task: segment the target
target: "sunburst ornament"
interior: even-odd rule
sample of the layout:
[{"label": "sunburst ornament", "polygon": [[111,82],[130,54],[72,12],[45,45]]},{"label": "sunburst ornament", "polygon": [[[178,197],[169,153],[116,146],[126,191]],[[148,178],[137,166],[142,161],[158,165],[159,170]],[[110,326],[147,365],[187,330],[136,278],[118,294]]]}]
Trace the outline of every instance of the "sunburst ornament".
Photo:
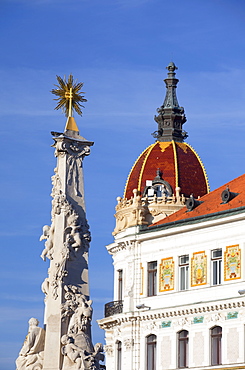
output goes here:
[{"label": "sunburst ornament", "polygon": [[54,85],[58,88],[50,90],[55,95],[59,97],[53,100],[58,101],[57,107],[56,105],[55,110],[62,109],[66,116],[67,117],[71,117],[74,110],[80,115],[82,116],[82,112],[81,107],[84,108],[84,106],[80,103],[88,101],[84,97],[84,92],[80,91],[83,86],[83,83],[78,83],[73,79],[73,75],[70,74],[67,80],[65,76],[63,80],[60,76],[56,76],[59,85]]}]

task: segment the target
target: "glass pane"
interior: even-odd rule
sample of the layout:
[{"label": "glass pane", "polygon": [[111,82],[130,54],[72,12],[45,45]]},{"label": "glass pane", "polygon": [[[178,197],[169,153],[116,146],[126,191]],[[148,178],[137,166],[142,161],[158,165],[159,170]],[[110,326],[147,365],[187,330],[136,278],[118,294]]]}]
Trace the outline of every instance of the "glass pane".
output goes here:
[{"label": "glass pane", "polygon": [[213,254],[212,258],[217,258],[222,257],[222,249],[219,249],[211,251],[213,252]]},{"label": "glass pane", "polygon": [[222,328],[220,327],[214,327],[211,331],[211,365],[217,365],[221,364],[221,348],[222,332]]},{"label": "glass pane", "polygon": [[117,345],[117,370],[121,370],[122,354],[122,349],[121,351],[122,347],[121,349],[122,345],[121,342],[118,342]]},{"label": "glass pane", "polygon": [[123,277],[123,272],[122,270],[118,270],[118,300],[122,300],[122,293]]},{"label": "glass pane", "polygon": [[222,267],[222,260],[220,260],[219,263],[219,267],[218,280],[218,284],[221,284],[221,273],[222,269],[221,271]]},{"label": "glass pane", "polygon": [[186,271],[185,270],[186,274],[185,272],[186,278],[185,285],[185,289],[188,289],[189,285],[189,266],[187,266],[185,267]]},{"label": "glass pane", "polygon": [[185,269],[186,268],[182,267],[180,269],[180,290],[185,290]]},{"label": "glass pane", "polygon": [[151,296],[156,295],[156,291],[157,275],[157,262],[156,261],[148,263],[148,296]]},{"label": "glass pane", "polygon": [[218,272],[217,267],[218,267],[217,265],[218,261],[213,261],[213,285],[217,285],[218,283],[217,276],[218,278]]},{"label": "glass pane", "polygon": [[188,332],[186,331],[182,331],[179,333],[178,342],[178,367],[181,368],[186,368],[188,365]]},{"label": "glass pane", "polygon": [[156,336],[154,335],[149,335],[151,336],[147,337],[147,370],[155,370],[156,368]]}]

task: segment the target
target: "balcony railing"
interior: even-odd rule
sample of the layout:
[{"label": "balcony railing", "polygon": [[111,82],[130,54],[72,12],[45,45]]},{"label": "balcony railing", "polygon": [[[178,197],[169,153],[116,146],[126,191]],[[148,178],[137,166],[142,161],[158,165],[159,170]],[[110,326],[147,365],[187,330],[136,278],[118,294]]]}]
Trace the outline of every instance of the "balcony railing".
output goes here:
[{"label": "balcony railing", "polygon": [[105,317],[109,317],[109,316],[117,314],[122,313],[123,309],[123,301],[121,300],[119,301],[113,301],[106,304],[105,305],[105,313],[104,311]]}]

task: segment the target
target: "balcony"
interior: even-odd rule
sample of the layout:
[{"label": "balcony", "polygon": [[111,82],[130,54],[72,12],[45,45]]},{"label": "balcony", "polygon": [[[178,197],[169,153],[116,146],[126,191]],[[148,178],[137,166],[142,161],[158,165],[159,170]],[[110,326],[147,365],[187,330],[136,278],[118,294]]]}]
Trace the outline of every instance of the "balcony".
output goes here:
[{"label": "balcony", "polygon": [[105,305],[105,311],[104,313],[105,317],[108,317],[113,315],[122,313],[123,311],[123,301],[121,300],[117,301],[113,301],[106,304]]}]

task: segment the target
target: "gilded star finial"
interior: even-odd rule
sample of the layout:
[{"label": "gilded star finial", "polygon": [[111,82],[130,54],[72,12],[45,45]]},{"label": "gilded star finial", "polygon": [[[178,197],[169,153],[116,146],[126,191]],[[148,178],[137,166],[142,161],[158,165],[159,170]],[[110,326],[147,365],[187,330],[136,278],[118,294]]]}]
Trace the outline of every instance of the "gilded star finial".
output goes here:
[{"label": "gilded star finial", "polygon": [[53,99],[59,102],[55,108],[55,110],[62,109],[66,116],[67,117],[72,117],[74,110],[80,115],[82,115],[82,110],[80,109],[85,107],[80,103],[88,101],[84,97],[84,92],[80,91],[83,86],[83,83],[78,83],[73,79],[73,75],[70,74],[67,81],[65,76],[63,80],[60,76],[56,76],[59,85],[54,85],[58,87],[50,91],[59,98]]}]

